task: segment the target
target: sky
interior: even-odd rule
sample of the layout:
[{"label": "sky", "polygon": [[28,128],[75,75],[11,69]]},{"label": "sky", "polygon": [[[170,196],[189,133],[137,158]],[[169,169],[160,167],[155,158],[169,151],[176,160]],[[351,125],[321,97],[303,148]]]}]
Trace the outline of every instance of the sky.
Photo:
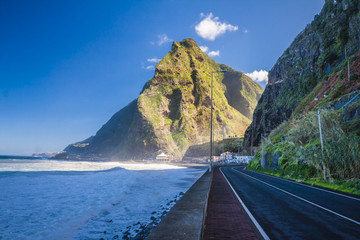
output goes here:
[{"label": "sky", "polygon": [[70,0],[54,1],[33,1],[1,0],[0,8],[0,155],[30,155],[35,152],[53,152],[62,151],[68,144],[83,140],[96,133],[115,113],[137,98],[144,84],[154,76],[155,65],[170,49],[173,41],[181,41],[186,38],[193,38],[210,57],[248,75],[265,88],[267,78],[267,73],[296,36],[306,27],[321,10],[324,0],[225,0],[221,1],[173,0],[132,1],[119,0],[97,1],[74,1]]}]

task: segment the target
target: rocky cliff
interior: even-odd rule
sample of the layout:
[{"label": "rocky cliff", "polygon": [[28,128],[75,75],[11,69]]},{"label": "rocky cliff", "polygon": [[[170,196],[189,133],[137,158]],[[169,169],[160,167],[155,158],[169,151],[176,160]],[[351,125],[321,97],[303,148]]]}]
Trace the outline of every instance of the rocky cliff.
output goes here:
[{"label": "rocky cliff", "polygon": [[[263,89],[243,73],[236,71],[225,65],[217,63],[202,52],[193,39],[186,39],[180,42],[174,42],[170,52],[157,64],[154,77],[146,83],[138,98],[115,114],[94,136],[86,140],[70,145],[65,149],[66,153],[59,157],[65,157],[71,155],[80,155],[107,156],[115,159],[141,159],[154,157],[161,152],[173,155],[175,159],[181,159],[187,150],[191,146],[205,143],[209,141],[210,102],[210,92],[211,76],[213,72],[214,100],[214,127],[215,139],[221,139],[223,130],[228,135],[242,135],[250,123],[253,111],[262,93]],[[228,71],[220,74],[219,70]]]},{"label": "rocky cliff", "polygon": [[[358,52],[360,47],[360,13],[359,15],[360,4],[360,0],[326,0],[323,8],[320,14],[316,15],[312,23],[308,25],[295,39],[278,60],[269,73],[269,81],[262,96],[259,101],[254,112],[253,121],[246,131],[244,142],[245,147],[253,146],[258,146],[262,135],[268,135],[270,131],[284,121],[301,113],[306,107],[299,108],[299,105],[309,104],[315,99],[322,100],[323,96],[327,96],[337,91],[338,95],[333,100],[341,95],[350,91],[340,91],[351,87],[351,90],[356,90],[358,84],[350,84],[349,79],[346,79],[346,74],[342,77],[344,81],[329,88],[329,82],[333,75],[340,71],[344,71],[348,58]],[[358,81],[355,75],[352,80],[354,82]],[[317,91],[321,88],[327,91]],[[350,62],[355,59],[350,58]]]}]

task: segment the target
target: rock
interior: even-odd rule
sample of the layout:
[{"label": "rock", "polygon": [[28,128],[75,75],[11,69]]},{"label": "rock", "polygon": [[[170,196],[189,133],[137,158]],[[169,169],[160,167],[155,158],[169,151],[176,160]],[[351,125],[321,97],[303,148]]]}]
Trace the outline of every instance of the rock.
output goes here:
[{"label": "rock", "polygon": [[[242,135],[251,122],[252,113],[263,90],[260,86],[244,74],[222,64],[217,63],[201,50],[193,39],[186,39],[180,42],[174,42],[170,51],[156,66],[154,77],[147,82],[138,98],[116,113],[112,117],[94,136],[84,141],[69,145],[66,149],[66,154],[77,154],[81,156],[106,156],[124,160],[133,159],[143,159],[155,157],[156,153],[164,152],[174,156],[175,160],[180,160],[191,146],[209,142],[210,107],[211,103],[210,92],[211,80],[213,75],[214,94],[213,105],[214,113],[213,132],[222,132],[224,127],[225,135]],[[223,138],[221,134],[216,134],[215,139]],[[219,70],[226,70],[226,73],[220,73]]]},{"label": "rock", "polygon": [[261,166],[264,168],[272,168],[276,169],[280,168],[279,165],[279,158],[280,158],[282,154],[279,152],[274,152],[276,153],[270,152],[265,152],[264,155],[264,164]]},{"label": "rock", "polygon": [[[308,96],[312,91],[323,79],[325,75],[336,68],[344,59],[344,50],[346,47],[348,56],[356,54],[359,50],[360,46],[360,19],[358,16],[360,5],[358,0],[347,0],[348,10],[343,11],[341,3],[334,6],[332,1],[325,1],[325,4],[320,14],[315,16],[314,21],[310,24],[298,35],[277,61],[270,71],[268,77],[268,83],[255,109],[252,124],[246,129],[244,140],[244,147],[249,150],[250,146],[259,146],[261,139],[261,135],[266,136],[275,128],[284,121],[289,119],[294,114],[300,114],[302,110],[306,109],[306,106],[301,106],[302,102],[308,97],[312,102],[315,96]],[[344,89],[349,88],[349,83],[343,82]],[[326,89],[326,82],[327,78],[325,78],[323,88]],[[327,97],[332,92],[324,92]],[[298,108],[299,112],[294,111]],[[345,93],[339,92],[340,95]]]}]

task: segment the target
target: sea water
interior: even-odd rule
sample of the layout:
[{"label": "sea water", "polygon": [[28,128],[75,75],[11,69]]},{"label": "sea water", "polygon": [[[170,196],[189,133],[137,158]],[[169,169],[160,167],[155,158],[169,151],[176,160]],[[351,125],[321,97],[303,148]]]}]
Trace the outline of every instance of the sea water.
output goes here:
[{"label": "sea water", "polygon": [[168,210],[179,197],[204,173],[205,168],[188,168],[165,164],[127,164],[116,162],[93,162],[63,161],[32,159],[0,159],[0,239],[111,239],[118,236],[120,240],[125,233],[130,238],[135,236],[141,229]]}]

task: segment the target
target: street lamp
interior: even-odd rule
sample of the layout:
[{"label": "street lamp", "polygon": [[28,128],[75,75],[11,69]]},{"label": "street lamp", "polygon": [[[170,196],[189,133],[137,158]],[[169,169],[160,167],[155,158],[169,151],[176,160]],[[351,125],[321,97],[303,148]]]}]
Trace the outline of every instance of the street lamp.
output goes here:
[{"label": "street lamp", "polygon": [[226,70],[219,70],[221,71],[217,71],[211,72],[211,111],[210,128],[210,155],[209,168],[209,172],[212,172],[212,165],[213,147],[213,74],[216,73],[222,72],[226,72]]}]

